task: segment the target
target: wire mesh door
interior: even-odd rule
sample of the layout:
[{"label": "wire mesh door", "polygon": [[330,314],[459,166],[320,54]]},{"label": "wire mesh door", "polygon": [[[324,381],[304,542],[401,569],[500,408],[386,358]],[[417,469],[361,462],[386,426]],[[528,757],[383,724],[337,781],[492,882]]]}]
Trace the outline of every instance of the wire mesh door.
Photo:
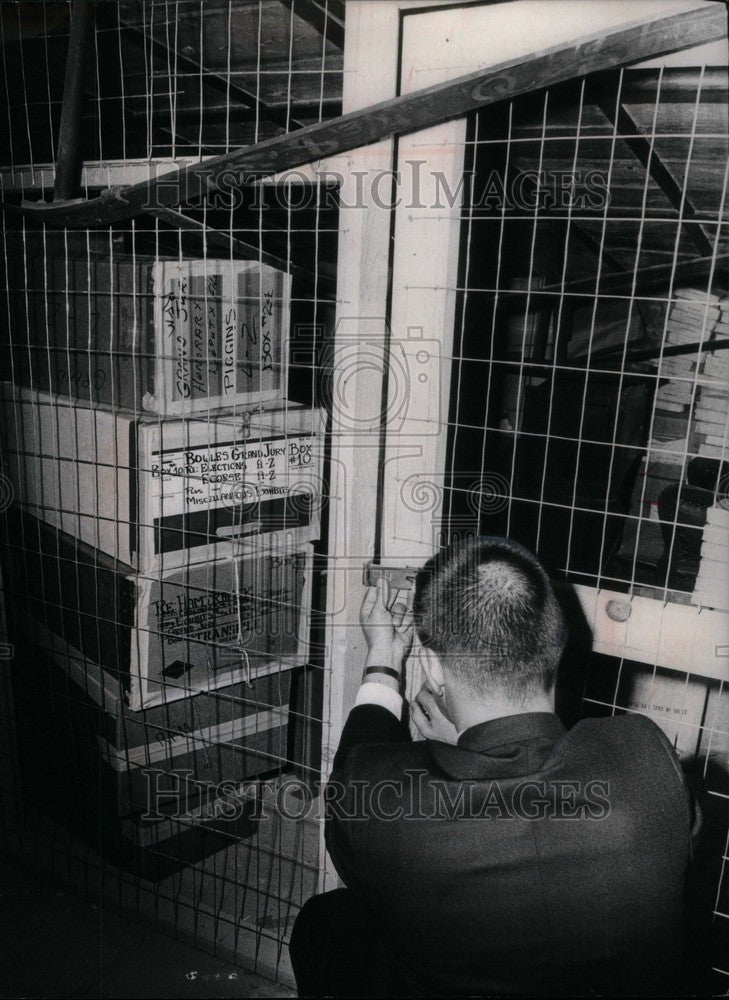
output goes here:
[{"label": "wire mesh door", "polygon": [[[234,176],[215,199],[180,191],[181,208],[166,214],[151,204],[141,218],[110,226],[53,229],[13,211],[23,199],[49,197],[53,182],[73,6],[66,2],[0,5],[6,109],[1,177],[4,204],[2,303],[2,569],[8,635],[3,650],[3,833],[6,850],[77,892],[89,892],[245,965],[290,980],[285,943],[298,908],[319,884],[319,828],[308,791],[320,775],[323,658],[320,640],[328,498],[322,368],[334,313],[338,196],[311,172],[268,183]],[[342,7],[337,3],[318,5],[319,18],[310,24],[307,4],[156,2],[96,4],[80,109],[77,194],[87,198],[109,184],[129,183],[337,114],[341,98]]]},{"label": "wire mesh door", "polygon": [[584,715],[644,712],[663,728],[684,760],[706,817],[704,841],[694,874],[695,950],[703,972],[713,968],[725,988],[726,877],[729,705],[727,674],[728,548],[729,298],[727,294],[727,195],[726,68],[683,64],[674,66],[627,68],[540,91],[472,118],[470,126],[442,524],[443,541],[476,532],[513,537],[537,553],[574,603],[571,649],[563,666],[561,711],[571,722]]}]

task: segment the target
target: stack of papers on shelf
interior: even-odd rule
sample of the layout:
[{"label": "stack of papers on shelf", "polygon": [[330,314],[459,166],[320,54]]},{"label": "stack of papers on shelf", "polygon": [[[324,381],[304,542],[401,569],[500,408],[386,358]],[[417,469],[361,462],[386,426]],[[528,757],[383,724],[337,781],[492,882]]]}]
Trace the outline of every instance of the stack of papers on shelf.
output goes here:
[{"label": "stack of papers on shelf", "polygon": [[[675,300],[670,309],[666,327],[666,346],[707,342],[713,334],[715,324],[722,318],[718,297],[701,290],[688,288],[675,291]],[[697,351],[689,354],[670,356],[660,359],[658,373],[661,378],[667,377],[672,380],[660,386],[656,394],[656,408],[675,413],[686,412],[694,397],[696,376],[701,373],[703,355]]]},{"label": "stack of papers on shelf", "polygon": [[700,564],[693,595],[693,603],[702,606],[729,611],[729,502],[724,498],[707,510],[707,520],[703,531]]},{"label": "stack of papers on shelf", "polygon": [[[725,461],[729,456],[729,351],[718,349],[705,352],[703,369],[700,376],[692,427],[694,432],[701,437],[698,452],[700,456]],[[718,302],[718,316],[714,322],[712,332],[712,340],[729,340],[729,301],[725,298]]]},{"label": "stack of papers on shelf", "polygon": [[695,443],[691,432],[690,417],[684,406],[677,407],[680,412],[670,412],[665,403],[658,403],[653,416],[651,439],[648,451],[648,475],[652,475],[652,470],[656,465],[669,464],[675,467],[682,467],[673,475],[679,475],[687,457]]}]

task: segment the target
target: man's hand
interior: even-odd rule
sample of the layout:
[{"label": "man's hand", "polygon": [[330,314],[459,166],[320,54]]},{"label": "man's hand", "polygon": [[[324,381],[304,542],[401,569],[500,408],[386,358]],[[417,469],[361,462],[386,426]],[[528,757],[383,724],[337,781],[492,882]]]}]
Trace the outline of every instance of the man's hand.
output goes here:
[{"label": "man's hand", "polygon": [[387,666],[399,670],[411,647],[413,635],[412,616],[405,604],[395,601],[396,595],[391,600],[388,580],[382,575],[378,580],[376,586],[368,588],[360,612],[360,623],[364,633],[368,648],[367,665]]},{"label": "man's hand", "polygon": [[441,698],[434,696],[427,684],[423,684],[417,696],[411,704],[411,718],[419,733],[425,738],[455,745],[457,741],[458,735],[455,727],[445,713]]}]

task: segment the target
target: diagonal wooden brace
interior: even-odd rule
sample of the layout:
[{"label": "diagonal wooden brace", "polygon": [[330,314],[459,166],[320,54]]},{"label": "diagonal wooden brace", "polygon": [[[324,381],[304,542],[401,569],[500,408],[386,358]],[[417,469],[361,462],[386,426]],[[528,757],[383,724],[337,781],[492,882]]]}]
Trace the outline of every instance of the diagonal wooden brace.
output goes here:
[{"label": "diagonal wooden brace", "polygon": [[703,3],[687,11],[672,13],[649,22],[637,22],[591,35],[454,79],[244,147],[137,184],[111,188],[92,199],[65,203],[22,203],[22,211],[52,225],[67,226],[102,225],[135,217],[156,208],[181,204],[210,194],[236,174],[241,184],[374,143],[390,135],[415,132],[463,116],[472,111],[582,75],[611,69],[639,58],[646,58],[714,40],[725,35],[727,22],[726,7],[717,3]]}]

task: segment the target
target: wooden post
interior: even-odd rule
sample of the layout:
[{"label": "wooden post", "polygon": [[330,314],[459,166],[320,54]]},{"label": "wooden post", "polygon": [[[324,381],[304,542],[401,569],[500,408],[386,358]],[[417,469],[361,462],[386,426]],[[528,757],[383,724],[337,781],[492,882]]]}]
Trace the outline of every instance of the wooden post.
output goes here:
[{"label": "wooden post", "polygon": [[77,195],[80,176],[79,136],[82,106],[84,75],[87,63],[94,19],[94,0],[75,0],[72,10],[69,43],[66,65],[61,119],[58,138],[54,188],[54,200],[67,200]]}]

